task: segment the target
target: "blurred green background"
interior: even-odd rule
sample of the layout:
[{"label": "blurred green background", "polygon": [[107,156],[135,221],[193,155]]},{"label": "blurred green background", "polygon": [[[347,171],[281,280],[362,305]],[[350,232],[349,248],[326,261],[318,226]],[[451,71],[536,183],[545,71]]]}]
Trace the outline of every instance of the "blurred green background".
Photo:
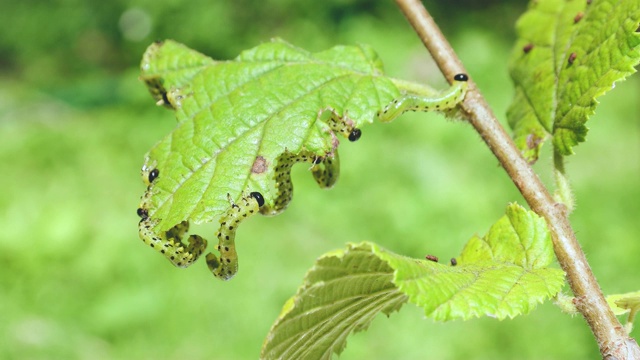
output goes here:
[{"label": "blurred green background", "polygon": [[[317,256],[352,241],[370,240],[398,253],[421,258],[428,253],[447,259],[458,254],[470,235],[484,234],[511,201],[525,202],[471,127],[433,114],[407,115],[392,124],[368,126],[358,144],[345,143],[341,149],[342,177],[331,191],[320,190],[302,166],[294,169],[295,197],[288,211],[275,218],[256,217],[242,226],[238,235],[241,271],[227,284],[215,279],[201,262],[185,270],[177,269],[138,239],[136,209],[144,188],[139,173],[145,152],[176,125],[171,111],[157,107],[138,77],[137,65],[146,46],[156,39],[173,38],[218,59],[234,58],[241,50],[278,36],[315,52],[337,44],[369,43],[379,51],[390,75],[445,87],[446,83],[392,1],[336,0],[305,2],[290,0],[262,1],[148,0],[99,2],[77,0],[39,1],[4,2],[0,16],[0,200],[0,252],[0,359],[257,359],[261,343],[285,300],[292,295]],[[590,122],[589,139],[568,162],[578,207],[571,219],[595,273],[607,294],[639,290],[640,179],[639,79],[634,76],[603,98],[597,114]],[[341,359],[578,359],[599,357],[596,345],[582,318],[565,316],[551,304],[543,304],[532,314],[501,322],[489,318],[465,322],[435,323],[410,304],[388,319],[380,315],[368,331],[351,336]],[[514,37],[513,24],[526,2],[470,1],[426,2],[501,120],[512,95],[505,63]],[[545,181],[550,184],[548,148],[536,167]],[[214,235],[214,224],[197,227],[198,233]]]}]

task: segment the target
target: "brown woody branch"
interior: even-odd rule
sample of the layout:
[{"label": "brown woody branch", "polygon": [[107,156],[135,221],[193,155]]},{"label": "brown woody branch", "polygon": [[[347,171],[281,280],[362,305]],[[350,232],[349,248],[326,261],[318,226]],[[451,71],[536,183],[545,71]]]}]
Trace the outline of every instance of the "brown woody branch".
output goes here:
[{"label": "brown woody branch", "polygon": [[[634,339],[629,337],[607,303],[570,225],[564,205],[556,202],[517,148],[497,119],[481,94],[471,80],[465,99],[461,105],[466,120],[473,126],[496,157],[526,200],[533,211],[545,218],[551,232],[555,254],[566,275],[575,297],[575,306],[586,320],[597,340],[603,359],[640,359],[640,349]],[[419,0],[395,0],[399,7],[431,54],[440,69],[449,80],[457,73],[468,73],[455,53],[427,11]]]}]

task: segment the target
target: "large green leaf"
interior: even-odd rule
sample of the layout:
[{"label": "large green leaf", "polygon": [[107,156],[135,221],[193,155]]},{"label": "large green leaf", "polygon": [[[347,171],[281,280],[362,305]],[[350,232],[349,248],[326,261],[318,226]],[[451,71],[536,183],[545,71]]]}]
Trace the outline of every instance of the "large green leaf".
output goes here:
[{"label": "large green leaf", "polygon": [[[321,157],[336,151],[336,138],[318,118],[318,113],[330,107],[339,115],[347,114],[357,128],[374,120],[376,112],[401,93],[392,81],[382,75],[382,65],[376,54],[367,46],[338,46],[326,51],[311,53],[280,40],[275,40],[244,52],[233,61],[216,61],[172,41],[154,43],[144,55],[141,78],[145,81],[158,101],[175,109],[178,122],[177,127],[147,154],[145,169],[159,168],[160,176],[151,185],[152,196],[148,216],[161,220],[157,230],[166,230],[186,219],[199,223],[215,220],[229,207],[228,193],[234,202],[249,191],[261,192],[268,206],[272,205],[277,192],[273,183],[276,160],[285,150],[295,154],[303,149]],[[259,158],[260,171],[252,167]]]},{"label": "large green leaf", "polygon": [[362,125],[374,121],[389,122],[407,111],[442,111],[454,116],[456,106],[465,96],[468,78],[464,73],[453,76],[451,88],[442,92],[417,84],[384,77],[380,60],[373,50],[366,46],[339,46],[314,54],[277,39],[245,51],[232,61],[216,61],[173,41],[156,42],[147,49],[141,65],[141,77],[159,104],[175,110],[178,122],[175,128],[148,152],[142,171],[143,181],[148,185],[136,213],[142,218],[138,226],[140,238],[178,267],[188,267],[206,251],[208,241],[196,234],[188,234],[190,222],[203,223],[219,220],[217,254],[206,253],[207,264],[215,276],[228,281],[239,269],[234,235],[241,221],[254,214],[276,215],[285,209],[292,198],[291,166],[299,162],[308,162],[310,172],[321,187],[328,188],[335,184],[340,168],[338,152],[340,137],[355,141],[360,138]]},{"label": "large green leaf", "polygon": [[571,155],[573,146],[585,140],[587,131],[586,122],[595,111],[597,104],[596,98],[613,88],[614,83],[634,72],[634,67],[640,60],[640,35],[637,31],[640,20],[640,2],[636,0],[595,0],[591,1],[547,0],[536,0],[531,2],[528,10],[517,22],[518,40],[510,58],[510,72],[515,84],[515,97],[506,115],[513,130],[516,143],[528,160],[535,161],[544,140],[552,135],[554,150],[562,155]]},{"label": "large green leaf", "polygon": [[372,243],[350,244],[346,250],[332,252],[321,257],[307,275],[303,284],[294,297],[288,301],[264,343],[262,357],[270,359],[288,358],[329,359],[333,351],[339,353],[345,346],[349,332],[365,329],[377,313],[389,313],[400,308],[404,302],[408,301],[423,308],[427,316],[441,321],[487,316],[502,319],[528,313],[540,302],[558,293],[564,283],[564,274],[561,270],[549,267],[554,258],[550,236],[543,219],[513,203],[507,208],[506,215],[497,222],[483,238],[474,237],[467,243],[455,266],[397,255]]}]

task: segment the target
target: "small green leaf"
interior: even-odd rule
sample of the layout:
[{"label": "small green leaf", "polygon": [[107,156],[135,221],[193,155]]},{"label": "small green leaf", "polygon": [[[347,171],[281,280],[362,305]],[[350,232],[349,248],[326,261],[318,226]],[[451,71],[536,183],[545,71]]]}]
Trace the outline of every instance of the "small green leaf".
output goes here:
[{"label": "small green leaf", "polygon": [[495,224],[483,238],[473,237],[467,244],[457,262],[458,266],[447,266],[428,261],[403,261],[398,258],[386,258],[396,271],[395,282],[403,292],[409,296],[409,301],[425,309],[425,314],[437,320],[467,319],[485,315],[502,319],[528,313],[539,303],[545,299],[554,296],[564,284],[564,274],[561,270],[548,267],[554,259],[551,239],[544,220],[534,213],[515,204],[507,208],[506,215]]},{"label": "small green leaf", "polygon": [[531,2],[528,10],[517,22],[518,40],[510,58],[510,72],[515,84],[515,97],[507,113],[509,122],[514,132],[515,142],[529,161],[536,161],[543,141],[552,135],[554,150],[562,155],[571,155],[573,146],[585,140],[587,131],[586,122],[595,111],[597,104],[596,98],[613,88],[615,82],[635,72],[634,67],[640,60],[640,35],[637,31],[640,20],[640,7],[637,0],[607,0],[581,1],[557,0],[537,0]]},{"label": "small green leaf", "polygon": [[318,259],[315,265],[306,276],[304,283],[295,296],[286,303],[279,317],[269,333],[263,346],[261,359],[330,359],[333,352],[340,353],[346,345],[346,337],[352,332],[366,329],[375,316],[381,312],[387,314],[399,309],[407,299],[406,295],[402,294],[393,283],[393,271],[387,263],[372,253],[372,245],[367,243],[356,245],[350,244],[346,251],[333,252]]},{"label": "small green leaf", "polygon": [[460,263],[481,261],[489,259],[505,263],[511,263],[527,269],[542,268],[548,266],[555,258],[547,227],[546,222],[533,212],[527,211],[515,203],[507,207],[506,215],[496,222],[482,239],[474,237],[467,243],[461,256]]},{"label": "small green leaf", "polygon": [[[640,311],[640,291],[621,294],[615,294],[606,296],[606,301],[616,316],[620,316],[626,314],[634,314],[638,311]],[[573,315],[579,314],[574,304],[575,297],[566,295],[560,292],[556,297],[555,303],[560,307],[563,312]]]},{"label": "small green leaf", "polygon": [[564,283],[564,274],[561,270],[548,267],[554,259],[550,236],[543,219],[513,203],[507,208],[506,215],[497,222],[484,238],[473,237],[465,247],[455,266],[397,255],[372,243],[351,244],[345,251],[333,252],[321,257],[307,275],[303,284],[294,297],[288,301],[265,341],[262,354],[264,358],[300,358],[329,359],[332,352],[338,353],[345,347],[346,337],[350,332],[365,329],[378,312],[388,314],[408,301],[423,308],[427,316],[437,320],[467,319],[484,315],[502,319],[530,312],[537,304],[559,292]]},{"label": "small green leaf", "polygon": [[640,291],[627,293],[610,295],[606,297],[608,303],[616,315],[622,315],[628,313],[632,313],[634,314],[640,311]]}]

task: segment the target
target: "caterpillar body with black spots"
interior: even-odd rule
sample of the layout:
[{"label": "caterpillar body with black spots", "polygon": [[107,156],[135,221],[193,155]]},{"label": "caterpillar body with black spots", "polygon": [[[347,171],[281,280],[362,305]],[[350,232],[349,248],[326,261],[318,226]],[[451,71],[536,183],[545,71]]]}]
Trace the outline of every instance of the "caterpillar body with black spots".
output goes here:
[{"label": "caterpillar body with black spots", "polygon": [[207,254],[206,259],[207,265],[214,276],[223,280],[229,280],[238,272],[238,258],[235,243],[235,236],[237,228],[242,221],[259,211],[260,207],[264,205],[264,199],[261,193],[257,192],[252,192],[247,196],[243,197],[238,203],[233,203],[229,197],[231,206],[220,220],[220,226],[217,234],[218,240],[218,244],[217,249],[220,254],[219,257],[212,253]]},{"label": "caterpillar body with black spots", "polygon": [[[309,169],[320,188],[330,188],[335,184],[340,174],[337,134],[352,142],[357,141],[363,133],[345,113],[341,116],[329,108],[318,113],[317,122],[331,138],[331,150],[323,154],[314,153],[303,148],[294,152],[285,149],[274,161],[273,180],[274,191],[273,199],[266,199],[262,193],[247,188],[235,203],[228,193],[229,206],[221,215],[217,232],[218,244],[216,249],[219,256],[212,252],[206,254],[206,263],[213,275],[222,280],[230,280],[238,272],[238,255],[236,250],[235,237],[238,226],[246,219],[259,212],[265,215],[275,215],[285,210],[293,197],[293,186],[291,180],[291,168],[297,163],[310,163]],[[180,267],[188,267],[206,251],[208,241],[199,235],[186,235],[189,231],[189,220],[184,220],[165,231],[155,229],[161,220],[151,216],[152,198],[155,193],[154,187],[162,178],[164,170],[157,168],[153,161],[149,166],[145,165],[142,169],[142,177],[147,189],[141,200],[137,213],[141,219],[139,223],[139,237],[148,245],[163,255],[174,265]],[[468,77],[464,74],[457,74],[450,88],[437,96],[430,98],[407,94],[390,102],[376,115],[381,122],[389,122],[407,111],[421,111],[446,110],[455,107],[465,96]],[[266,170],[267,160],[259,154],[256,159],[260,158],[257,169],[262,172]],[[187,244],[182,241],[186,236]]]},{"label": "caterpillar body with black spots", "polygon": [[468,76],[465,74],[458,74],[453,77],[453,82],[450,88],[433,97],[425,97],[412,94],[407,94],[393,100],[378,113],[378,119],[382,122],[389,122],[408,111],[420,111],[424,112],[433,111],[439,111],[451,109],[461,102],[465,96],[468,84]]},{"label": "caterpillar body with black spots", "polygon": [[[294,153],[285,150],[275,161],[274,178],[276,192],[273,204],[267,204],[264,197],[260,192],[252,191],[235,203],[228,194],[230,206],[220,218],[220,225],[216,233],[218,240],[217,251],[219,255],[210,252],[205,256],[207,265],[215,277],[224,280],[230,280],[238,271],[238,258],[235,241],[236,230],[242,221],[259,212],[266,215],[274,215],[283,211],[292,199],[293,187],[291,180],[291,167],[297,163],[311,163],[309,170],[320,187],[329,188],[335,184],[339,175],[339,160],[336,143],[331,152],[323,155],[318,155],[304,149]],[[144,166],[142,170],[142,180],[148,187],[141,200],[137,213],[141,219],[139,223],[139,234],[143,242],[161,253],[174,265],[180,267],[187,267],[197,260],[207,248],[207,240],[198,235],[187,236],[188,245],[182,242],[189,229],[189,221],[183,221],[167,230],[158,232],[154,229],[161,219],[154,219],[149,215],[154,184],[162,175],[159,169]],[[353,142],[360,138],[361,133],[348,118],[339,116],[333,110],[329,109],[322,112],[318,117],[335,141],[335,134],[339,134]]]}]

